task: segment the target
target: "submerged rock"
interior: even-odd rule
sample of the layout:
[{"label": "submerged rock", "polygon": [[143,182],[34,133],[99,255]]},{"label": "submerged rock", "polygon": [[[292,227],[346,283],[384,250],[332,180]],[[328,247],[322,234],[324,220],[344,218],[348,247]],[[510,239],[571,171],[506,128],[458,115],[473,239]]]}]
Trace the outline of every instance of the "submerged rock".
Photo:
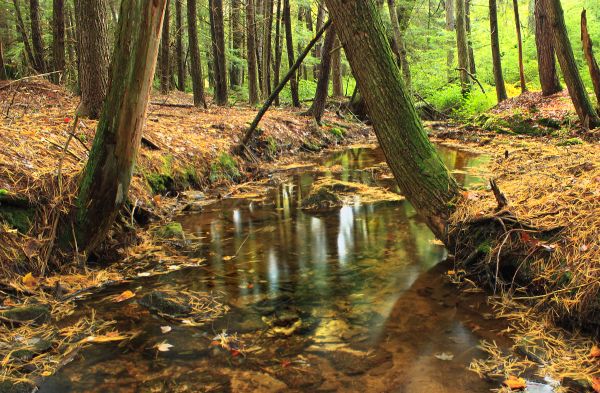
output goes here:
[{"label": "submerged rock", "polygon": [[161,239],[166,240],[174,239],[179,240],[185,240],[185,235],[181,224],[177,222],[171,222],[171,223],[158,227],[153,230],[154,237]]},{"label": "submerged rock", "polygon": [[50,310],[46,305],[34,304],[33,305],[21,306],[8,309],[9,310],[0,311],[0,316],[5,322],[18,324],[29,323],[40,325],[50,320]]},{"label": "submerged rock", "polygon": [[192,308],[189,304],[189,297],[185,295],[182,295],[176,298],[164,292],[158,291],[154,291],[142,297],[138,302],[143,306],[159,314],[176,318],[188,316],[192,312]]},{"label": "submerged rock", "polygon": [[339,350],[326,352],[324,356],[329,360],[333,367],[347,375],[357,375],[362,374],[371,369],[391,361],[392,357],[391,353],[382,349],[378,349],[372,353],[363,353],[359,351],[349,350]]},{"label": "submerged rock", "polygon": [[336,208],[342,205],[342,200],[335,193],[324,187],[318,187],[320,188],[313,189],[310,193],[302,202],[302,209],[314,211],[325,210],[325,209]]},{"label": "submerged rock", "polygon": [[0,393],[30,393],[36,390],[36,385],[30,382],[20,381],[21,382],[3,381],[0,384]]}]

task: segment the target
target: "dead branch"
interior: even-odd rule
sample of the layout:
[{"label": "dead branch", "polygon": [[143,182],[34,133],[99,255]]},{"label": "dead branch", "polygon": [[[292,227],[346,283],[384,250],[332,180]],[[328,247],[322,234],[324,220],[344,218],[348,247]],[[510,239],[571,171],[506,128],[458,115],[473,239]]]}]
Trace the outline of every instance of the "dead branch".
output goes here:
[{"label": "dead branch", "polygon": [[471,72],[464,68],[456,68],[457,71],[465,72],[471,79],[477,83],[483,93],[486,94],[485,90],[481,83],[480,82]]}]

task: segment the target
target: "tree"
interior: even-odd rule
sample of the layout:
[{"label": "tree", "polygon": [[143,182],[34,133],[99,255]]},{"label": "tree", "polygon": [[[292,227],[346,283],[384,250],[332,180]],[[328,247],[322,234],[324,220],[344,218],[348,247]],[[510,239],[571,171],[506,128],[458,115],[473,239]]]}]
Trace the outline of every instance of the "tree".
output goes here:
[{"label": "tree", "polygon": [[41,32],[39,11],[40,13],[39,0],[30,0],[30,20],[31,24],[32,40],[33,52],[36,65],[36,69],[40,72],[45,72],[46,68],[44,57],[44,49],[42,36]]},{"label": "tree", "polygon": [[341,44],[336,33],[336,37],[332,54],[332,71],[331,75],[333,88],[333,97],[340,97],[344,96],[343,88],[342,75],[342,59],[341,55],[342,51]]},{"label": "tree", "polygon": [[462,90],[464,94],[470,90],[470,84],[469,73],[470,67],[469,54],[466,25],[465,4],[465,0],[456,0],[456,31],[458,54],[458,60]]},{"label": "tree", "polygon": [[0,41],[0,80],[5,80],[7,79],[7,75],[5,65],[4,57],[3,44],[1,40]]},{"label": "tree", "polygon": [[518,54],[519,70],[521,90],[522,93],[527,91],[527,87],[525,78],[523,60],[523,48],[521,32],[521,26],[519,13],[518,0],[513,0],[513,6],[517,37],[518,49]]},{"label": "tree", "polygon": [[489,14],[490,22],[491,44],[493,66],[493,70],[497,99],[498,103],[508,98],[507,95],[502,70],[499,39],[496,0],[489,0]]},{"label": "tree", "polygon": [[552,36],[552,28],[549,21],[547,0],[535,0],[535,36],[537,53],[538,69],[539,78],[542,90],[542,94],[546,96],[554,94],[562,90],[562,87],[559,80],[557,72],[554,46]]},{"label": "tree", "polygon": [[161,42],[160,49],[160,89],[162,94],[168,94],[170,90],[170,78],[171,74],[170,61],[170,10],[169,12],[170,1],[168,0],[165,10],[164,21],[163,21]]},{"label": "tree", "polygon": [[[280,82],[280,72],[282,56],[282,44],[281,25],[282,21],[281,16],[281,0],[277,0],[277,8],[275,32],[275,50],[274,73],[274,85],[277,86]],[[279,96],[277,96],[274,103],[277,107],[279,104]]]},{"label": "tree", "polygon": [[247,0],[246,7],[246,20],[247,36],[246,34],[247,42],[247,57],[248,79],[249,102],[252,106],[258,103],[257,68],[255,30],[255,25],[254,0]]},{"label": "tree", "polygon": [[79,114],[93,118],[98,118],[108,89],[109,75],[109,49],[108,42],[107,5],[106,0],[76,0],[75,15],[76,13],[78,55],[79,59],[79,82],[81,93],[81,102],[79,108]]},{"label": "tree", "polygon": [[190,52],[191,73],[193,89],[194,106],[204,106],[206,109],[206,102],[204,94],[204,80],[202,71],[202,67],[198,42],[197,23],[196,0],[187,0],[187,11],[188,33],[189,48]]},{"label": "tree", "polygon": [[19,33],[21,37],[21,40],[23,43],[26,55],[26,59],[34,69],[38,72],[42,72],[42,70],[38,69],[29,40],[20,9],[19,2],[18,0],[13,0],[13,5],[15,10],[16,22],[16,26]]},{"label": "tree", "polygon": [[[53,0],[53,40],[52,44],[53,60],[54,71],[59,71],[63,73],[62,77],[64,77],[65,65],[65,23],[64,0]],[[59,74],[54,74],[53,79],[55,83],[59,83],[61,79],[61,75]]]},{"label": "tree", "polygon": [[460,196],[457,184],[451,176],[428,139],[395,62],[386,36],[384,27],[371,0],[325,0],[330,12],[359,88],[368,108],[368,112],[381,147],[403,194],[425,220],[435,235],[441,240],[448,244],[446,225],[454,203]]},{"label": "tree", "polygon": [[312,104],[306,114],[313,116],[317,123],[320,124],[325,109],[326,101],[328,95],[329,79],[331,68],[332,49],[336,38],[335,26],[332,26],[327,33],[323,44],[322,51],[319,76],[315,96]]},{"label": "tree", "polygon": [[402,40],[401,35],[397,11],[395,0],[387,0],[388,10],[390,15],[390,19],[392,28],[392,51],[396,54],[399,66],[401,67],[402,63],[400,50],[401,40]]},{"label": "tree", "polygon": [[261,82],[261,90],[264,100],[270,95],[271,87],[271,54],[272,50],[271,45],[271,35],[273,16],[273,0],[262,0],[263,8],[262,12],[263,24],[262,22],[263,30],[261,35],[262,39],[261,64],[262,75]]},{"label": "tree", "polygon": [[594,56],[593,49],[593,44],[588,30],[587,23],[587,19],[586,10],[584,9],[581,15],[581,39],[582,41],[584,54],[587,62],[595,93],[596,97],[597,103],[600,107],[600,68]]},{"label": "tree", "polygon": [[179,91],[185,91],[185,79],[186,81],[185,63],[183,45],[183,22],[182,7],[181,2],[184,0],[175,0],[176,18],[176,50],[177,72],[177,86]]},{"label": "tree", "polygon": [[[445,17],[446,23],[445,25],[446,31],[454,32],[456,28],[455,23],[454,0],[445,0]],[[454,42],[449,42],[447,52],[447,63],[448,81],[452,80],[454,73]]]},{"label": "tree", "polygon": [[400,55],[400,62],[402,73],[406,86],[410,91],[412,84],[412,77],[407,55],[406,43],[404,37],[405,32],[408,28],[412,13],[416,5],[416,0],[402,0],[399,4],[396,11],[400,30],[400,40],[398,44]]},{"label": "tree", "polygon": [[[235,58],[242,58],[242,50],[244,38],[243,28],[241,20],[241,10],[243,6],[241,0],[232,0],[231,9],[232,48]],[[242,86],[242,75],[243,77],[242,67],[239,61],[232,61],[230,68],[230,84],[232,88],[238,88]]]},{"label": "tree", "polygon": [[[122,0],[111,73],[112,81],[107,98],[107,104],[102,112],[90,154],[80,182],[74,218],[74,227],[78,250],[88,256],[104,239],[127,198],[135,161],[142,135],[142,131],[158,53],[159,38],[166,0]],[[71,233],[71,225],[66,224],[62,233]]]},{"label": "tree", "polygon": [[227,82],[227,70],[225,56],[225,39],[224,34],[223,5],[222,0],[209,0],[209,10],[211,26],[212,50],[213,54],[214,76],[215,89],[214,100],[217,105],[222,106],[226,106],[228,101]]},{"label": "tree", "polygon": [[595,127],[600,126],[600,120],[590,101],[578,69],[566,28],[562,6],[559,0],[548,0],[548,14],[552,30],[553,43],[568,91],[581,123],[585,126]]},{"label": "tree", "polygon": [[[288,62],[290,69],[294,64],[294,49],[292,33],[291,17],[290,4],[290,0],[284,0],[283,13],[284,22],[286,33],[286,41]],[[293,105],[295,107],[301,107],[299,98],[297,76],[293,74],[290,79],[290,87]]]},{"label": "tree", "polygon": [[472,36],[471,23],[470,10],[471,4],[471,0],[465,0],[465,20],[466,24],[467,38],[469,58],[470,73],[474,75],[476,74],[476,66],[474,56],[474,52],[473,48],[471,34]]}]

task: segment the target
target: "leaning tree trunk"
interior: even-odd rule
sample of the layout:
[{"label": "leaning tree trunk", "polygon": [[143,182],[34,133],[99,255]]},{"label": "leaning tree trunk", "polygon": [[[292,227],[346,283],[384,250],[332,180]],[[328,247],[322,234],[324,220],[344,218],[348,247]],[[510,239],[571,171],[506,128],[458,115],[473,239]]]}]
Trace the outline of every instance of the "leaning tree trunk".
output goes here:
[{"label": "leaning tree trunk", "polygon": [[[285,28],[288,63],[290,68],[294,66],[294,49],[292,33],[291,17],[290,6],[290,0],[284,0],[283,15]],[[301,106],[299,98],[297,74],[291,76],[290,81],[290,87],[293,106],[298,108]]]},{"label": "leaning tree trunk", "polygon": [[59,83],[64,78],[65,70],[65,23],[64,0],[53,0],[53,39],[52,46],[54,71],[59,71],[61,74],[53,74],[53,80],[55,83]]},{"label": "leaning tree trunk", "polygon": [[193,93],[194,105],[198,107],[202,105],[206,108],[206,102],[204,92],[204,80],[202,71],[202,67],[198,42],[197,21],[196,0],[187,0],[188,39],[189,45],[192,83],[193,87]]},{"label": "leaning tree trunk", "polygon": [[16,26],[24,46],[26,57],[26,59],[30,64],[37,72],[42,72],[36,68],[35,58],[34,58],[30,43],[27,35],[27,31],[25,27],[20,8],[18,0],[13,0],[14,9],[15,9],[16,22]]},{"label": "leaning tree trunk", "polygon": [[160,89],[162,94],[165,95],[169,93],[170,89],[170,77],[171,73],[170,60],[170,13],[169,11],[170,1],[168,0],[167,1],[162,29],[162,34],[160,48]]},{"label": "leaning tree trunk", "polygon": [[81,102],[79,108],[79,114],[95,119],[99,117],[108,90],[109,74],[109,46],[108,42],[107,5],[106,0],[77,0],[75,9],[76,15],[79,68],[79,81],[81,93]]},{"label": "leaning tree trunk", "polygon": [[313,116],[317,123],[320,124],[325,108],[328,93],[331,65],[332,50],[336,37],[335,26],[332,26],[327,33],[323,44],[320,65],[320,69],[315,96],[312,105],[305,114]]},{"label": "leaning tree trunk", "polygon": [[458,187],[427,137],[395,62],[386,36],[384,27],[371,0],[325,0],[335,22],[336,27],[360,90],[367,104],[368,112],[381,147],[403,194],[425,220],[436,236],[447,244],[446,226],[453,204],[460,195]]},{"label": "leaning tree trunk", "polygon": [[36,69],[40,72],[44,73],[46,69],[44,57],[44,50],[40,24],[40,18],[39,14],[40,10],[39,5],[39,0],[30,0],[30,17],[32,37],[33,52],[36,66]]},{"label": "leaning tree trunk", "polygon": [[508,98],[504,82],[502,70],[500,50],[497,13],[497,5],[496,0],[489,0],[489,15],[490,21],[491,45],[493,64],[493,71],[497,98],[497,102],[501,102]]},{"label": "leaning tree trunk", "polygon": [[554,46],[552,36],[552,29],[548,15],[548,7],[547,0],[535,0],[535,33],[538,67],[538,73],[543,95],[546,96],[554,94],[562,90],[557,71]]},{"label": "leaning tree trunk", "polygon": [[[122,0],[112,67],[112,80],[106,103],[99,122],[90,155],[82,176],[76,204],[75,227],[76,247],[87,256],[103,241],[127,198],[134,166],[142,135],[142,131],[156,63],[161,29],[166,0]],[[71,226],[67,224],[64,233],[71,233]]]},{"label": "leaning tree trunk", "polygon": [[560,0],[548,0],[548,13],[551,26],[554,46],[563,75],[572,101],[581,122],[584,126],[595,127],[600,126],[600,120],[591,103],[582,80],[575,60],[565,24],[563,11]]},{"label": "leaning tree trunk", "polygon": [[582,41],[584,54],[587,62],[595,93],[598,106],[600,107],[600,68],[594,56],[593,49],[593,45],[588,29],[587,25],[587,21],[586,10],[584,9],[581,15],[581,39]]},{"label": "leaning tree trunk", "polygon": [[334,45],[334,49],[332,53],[332,70],[331,74],[333,89],[332,88],[333,97],[340,97],[344,96],[343,88],[342,75],[342,51],[341,44],[336,33],[336,37]]},{"label": "leaning tree trunk", "polygon": [[246,36],[247,40],[247,56],[249,103],[252,105],[256,105],[258,101],[257,61],[256,54],[255,25],[254,0],[247,0],[246,5],[246,26],[247,32]]},{"label": "leaning tree trunk", "polygon": [[211,22],[211,32],[213,57],[214,71],[215,93],[214,100],[217,105],[222,106],[226,106],[228,101],[227,82],[227,71],[225,57],[225,42],[224,31],[223,8],[223,4],[222,0],[209,0],[209,10]]},{"label": "leaning tree trunk", "polygon": [[516,29],[518,48],[518,54],[519,70],[521,90],[522,93],[527,91],[527,87],[525,78],[523,60],[523,50],[521,30],[521,26],[519,12],[518,0],[513,0],[513,4],[514,14]]},{"label": "leaning tree trunk", "polygon": [[465,4],[465,0],[456,0],[456,23],[455,21],[458,55],[458,61],[460,74],[460,78],[463,94],[467,93],[470,89],[470,84],[469,73],[470,67],[466,25]]},{"label": "leaning tree trunk", "polygon": [[177,88],[181,91],[185,91],[185,78],[186,80],[185,63],[183,45],[183,32],[182,28],[183,24],[182,19],[183,19],[182,10],[181,0],[175,0],[176,20],[176,51],[177,73]]}]

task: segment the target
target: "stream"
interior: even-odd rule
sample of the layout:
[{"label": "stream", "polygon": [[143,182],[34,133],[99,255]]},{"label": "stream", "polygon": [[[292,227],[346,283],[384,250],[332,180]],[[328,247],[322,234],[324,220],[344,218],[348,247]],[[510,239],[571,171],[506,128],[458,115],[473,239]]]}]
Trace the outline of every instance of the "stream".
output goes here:
[{"label": "stream", "polygon": [[[444,260],[447,253],[406,201],[364,204],[357,198],[341,207],[310,215],[298,207],[315,180],[327,177],[396,189],[392,179],[375,180],[371,169],[385,161],[381,150],[371,147],[357,147],[330,153],[317,163],[319,167],[304,167],[274,173],[265,198],[258,201],[252,198],[226,198],[205,207],[203,211],[176,217],[194,243],[193,256],[206,258],[201,268],[186,268],[159,276],[142,278],[85,299],[78,306],[88,310],[95,308],[97,317],[116,320],[120,331],[138,331],[136,338],[122,343],[95,344],[85,349],[41,386],[41,392],[243,392],[249,391],[388,392],[487,392],[500,384],[483,380],[467,368],[473,359],[485,356],[477,347],[480,340],[495,340],[500,347],[510,345],[500,333],[506,323],[493,319],[483,293],[461,293],[444,275],[454,267]],[[187,326],[150,313],[134,300],[117,304],[105,301],[107,296],[128,289],[136,292],[136,297],[157,289],[209,293],[230,309],[222,316],[201,326]],[[438,146],[442,158],[462,184],[485,184],[471,169],[483,166],[489,158]],[[157,351],[156,344],[169,343],[168,351]]]}]

